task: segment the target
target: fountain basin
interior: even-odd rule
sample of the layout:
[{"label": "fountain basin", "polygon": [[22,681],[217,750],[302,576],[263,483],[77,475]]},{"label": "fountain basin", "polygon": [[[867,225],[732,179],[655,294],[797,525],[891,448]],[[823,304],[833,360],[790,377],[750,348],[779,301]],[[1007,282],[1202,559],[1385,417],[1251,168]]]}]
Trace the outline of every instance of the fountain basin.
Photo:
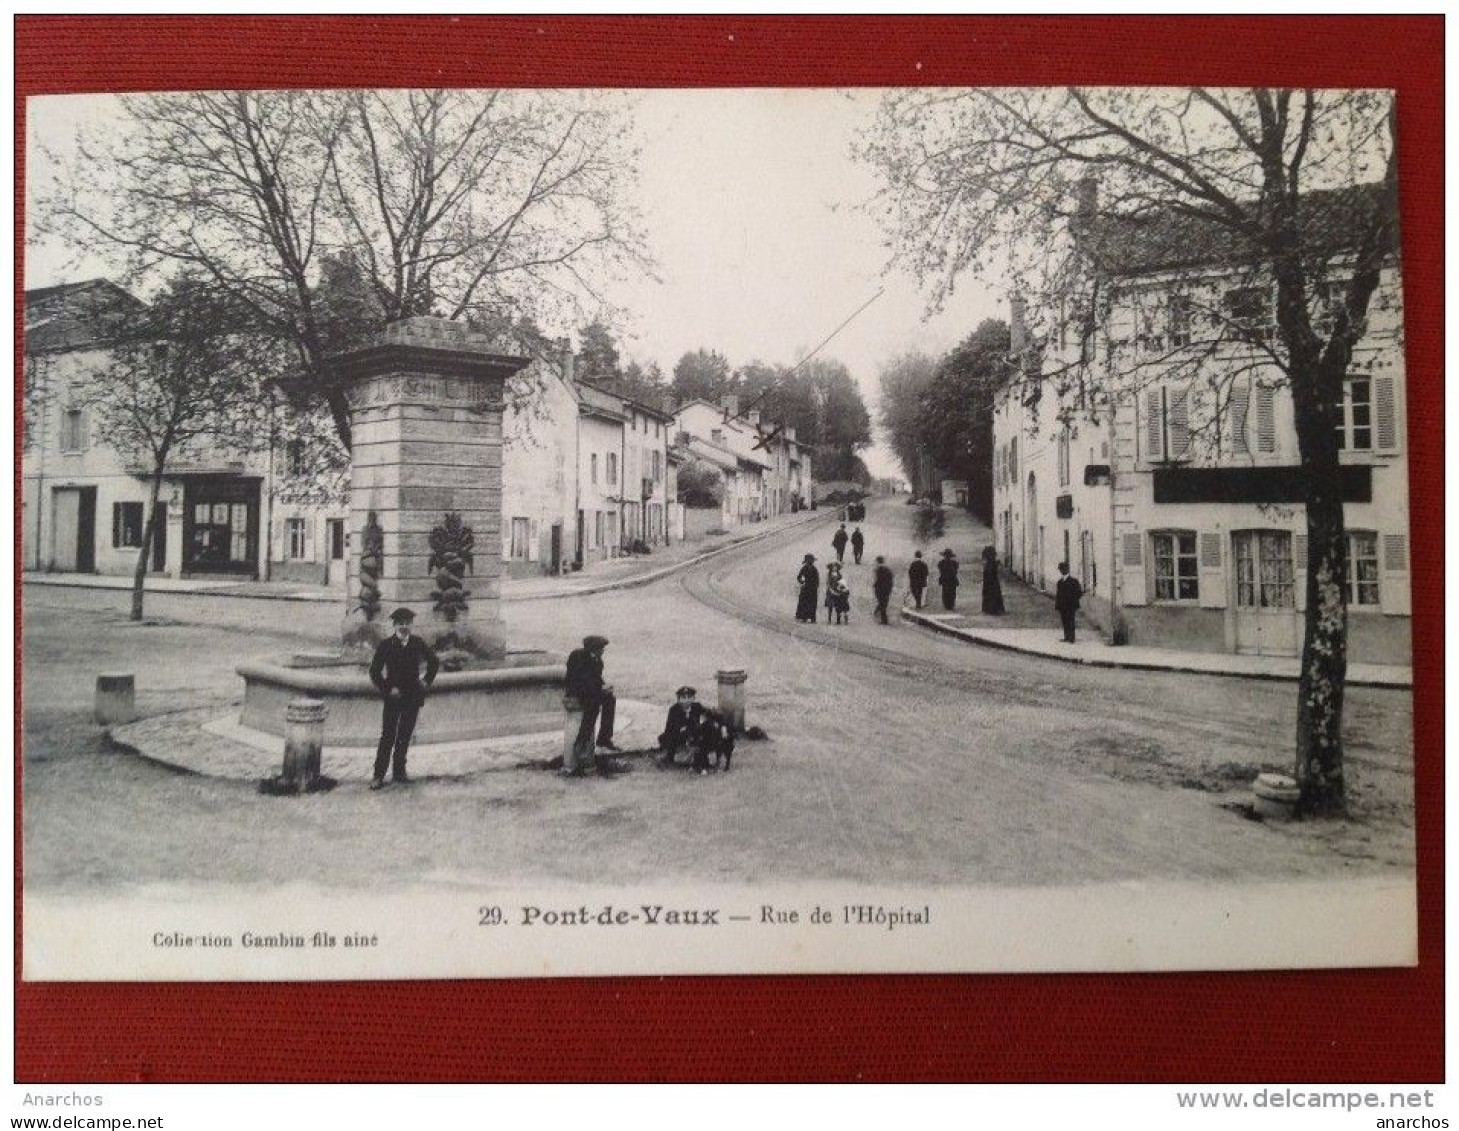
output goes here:
[{"label": "fountain basin", "polygon": [[[534,733],[562,728],[565,667],[545,652],[517,652],[494,664],[438,674],[414,730],[413,744],[445,743]],[[301,698],[321,699],[329,710],[324,726],[324,747],[374,747],[381,727],[381,697],[358,660],[342,658],[333,664],[316,654],[245,662],[236,669],[246,684],[240,723],[245,727],[283,737],[288,702]]]}]

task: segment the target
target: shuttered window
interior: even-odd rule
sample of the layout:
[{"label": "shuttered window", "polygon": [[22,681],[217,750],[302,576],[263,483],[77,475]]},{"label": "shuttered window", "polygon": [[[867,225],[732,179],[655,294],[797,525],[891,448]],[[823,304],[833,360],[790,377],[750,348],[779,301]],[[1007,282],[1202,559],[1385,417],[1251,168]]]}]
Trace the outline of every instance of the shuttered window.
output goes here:
[{"label": "shuttered window", "polygon": [[144,504],[140,502],[122,502],[113,504],[113,548],[139,548],[142,544],[143,530]]},{"label": "shuttered window", "polygon": [[1406,536],[1402,534],[1389,534],[1384,536],[1384,557],[1385,569],[1390,572],[1408,572],[1408,558],[1406,540]]},{"label": "shuttered window", "polygon": [[1391,451],[1397,448],[1396,407],[1395,380],[1390,376],[1379,376],[1373,380],[1374,408],[1376,419],[1376,442],[1378,450]]},{"label": "shuttered window", "polygon": [[1256,415],[1257,451],[1264,454],[1275,453],[1277,449],[1275,415],[1275,391],[1272,387],[1258,386],[1256,390]]},{"label": "shuttered window", "polygon": [[1189,421],[1190,392],[1187,388],[1147,390],[1145,399],[1146,411],[1145,431],[1148,460],[1181,459],[1188,455],[1191,444]]},{"label": "shuttered window", "polygon": [[1158,601],[1194,601],[1199,598],[1197,540],[1195,532],[1157,532],[1151,535],[1154,599]]},{"label": "shuttered window", "polygon": [[1141,565],[1143,560],[1141,535],[1136,532],[1123,534],[1123,564],[1128,567],[1137,567]]},{"label": "shuttered window", "polygon": [[1350,531],[1345,540],[1345,559],[1344,588],[1346,601],[1350,605],[1363,606],[1377,606],[1381,605],[1380,594],[1378,550],[1378,540],[1375,532]]},{"label": "shuttered window", "polygon": [[1220,533],[1207,532],[1200,535],[1201,559],[1201,567],[1208,569],[1220,569],[1222,562],[1222,541]]},{"label": "shuttered window", "polygon": [[1346,379],[1344,383],[1341,411],[1337,424],[1337,441],[1340,450],[1371,451],[1373,446],[1372,386],[1370,380],[1364,377]]},{"label": "shuttered window", "polygon": [[1231,391],[1229,415],[1233,452],[1238,455],[1250,455],[1250,450],[1247,432],[1251,390],[1247,382],[1241,381]]},{"label": "shuttered window", "polygon": [[1147,391],[1145,397],[1145,427],[1147,458],[1152,461],[1163,460],[1165,456],[1164,438],[1163,389],[1153,389]]},{"label": "shuttered window", "polygon": [[1190,443],[1189,416],[1189,389],[1181,389],[1167,390],[1167,407],[1168,449],[1172,458],[1177,459],[1182,458],[1188,454]]}]

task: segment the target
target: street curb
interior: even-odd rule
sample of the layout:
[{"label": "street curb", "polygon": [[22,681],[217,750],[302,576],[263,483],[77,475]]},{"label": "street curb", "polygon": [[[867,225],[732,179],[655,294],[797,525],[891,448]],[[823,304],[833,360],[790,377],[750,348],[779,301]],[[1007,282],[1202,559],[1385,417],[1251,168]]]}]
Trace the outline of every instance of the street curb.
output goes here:
[{"label": "street curb", "polygon": [[[994,640],[967,630],[940,623],[904,606],[900,611],[901,618],[924,628],[983,647],[1070,664],[1077,664],[1092,667],[1141,671],[1157,671],[1278,682],[1299,682],[1300,676],[1281,673],[1214,670],[1176,661],[1169,664],[1160,664],[1137,660],[1105,659],[1074,654],[1060,654],[1026,648],[1001,640]],[[1345,681],[1347,686],[1362,686],[1391,689],[1412,690],[1412,678],[1351,676]]]},{"label": "street curb", "polygon": [[[812,513],[811,517],[753,535],[704,552],[692,558],[640,575],[611,582],[563,591],[529,595],[503,595],[500,600],[511,603],[567,599],[638,587],[649,584],[724,553],[788,531],[799,529],[827,515]],[[145,589],[146,596],[216,596],[234,599],[301,602],[323,604],[338,603],[344,599],[344,594],[231,592],[213,588],[207,589]],[[130,592],[130,587],[94,583],[51,580],[44,574],[34,577],[22,577],[22,585],[51,588],[96,591]]]},{"label": "street curb", "polygon": [[773,536],[809,525],[818,518],[826,516],[814,514],[809,518],[786,524],[773,530],[764,531],[704,552],[694,557],[639,576],[585,588],[575,588],[571,591],[522,596],[502,596],[504,602],[520,602],[564,599],[632,588],[646,585],[732,550],[744,547]]}]

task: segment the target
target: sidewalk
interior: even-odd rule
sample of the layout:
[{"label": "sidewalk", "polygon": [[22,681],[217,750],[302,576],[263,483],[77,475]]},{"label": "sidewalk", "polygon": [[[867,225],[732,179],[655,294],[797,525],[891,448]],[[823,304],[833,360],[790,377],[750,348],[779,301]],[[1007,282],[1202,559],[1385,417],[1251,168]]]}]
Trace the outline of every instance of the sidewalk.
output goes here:
[{"label": "sidewalk", "polygon": [[[995,618],[904,607],[900,613],[905,621],[982,646],[1091,666],[1151,671],[1170,671],[1269,680],[1297,680],[1300,674],[1298,658],[1184,651],[1149,647],[1108,645],[1086,624],[1080,623],[1080,638],[1073,644],[1064,642],[1049,606],[1049,624],[1045,627],[991,627],[986,623]],[[1354,663],[1348,666],[1347,685],[1411,689],[1412,668],[1403,666]]]},{"label": "sidewalk", "polygon": [[[838,511],[834,508],[780,516],[737,529],[728,534],[658,549],[650,555],[629,555],[594,564],[581,572],[555,577],[502,578],[502,600],[521,601],[576,597],[645,585],[733,548],[822,519],[831,519]],[[344,589],[282,581],[239,581],[231,579],[147,577],[145,592],[201,594],[258,599],[342,604],[345,598]],[[23,575],[23,586],[53,587],[131,591],[133,580],[131,576],[55,573],[27,571]]]}]

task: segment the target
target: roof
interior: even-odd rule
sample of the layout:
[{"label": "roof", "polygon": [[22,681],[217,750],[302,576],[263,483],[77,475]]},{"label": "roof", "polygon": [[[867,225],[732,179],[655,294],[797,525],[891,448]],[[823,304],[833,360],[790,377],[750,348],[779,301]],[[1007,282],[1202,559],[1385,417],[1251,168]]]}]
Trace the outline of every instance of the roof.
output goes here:
[{"label": "roof", "polygon": [[672,420],[675,411],[669,406],[665,395],[631,387],[624,382],[617,380],[596,380],[590,381],[580,378],[578,382],[580,386],[593,389],[617,398],[639,410],[658,417],[665,421]]},{"label": "roof", "polygon": [[28,290],[24,296],[24,344],[27,353],[57,352],[98,347],[116,339],[128,318],[137,316],[147,309],[146,304],[110,280],[98,278],[82,282]]},{"label": "roof", "polygon": [[[1218,221],[1166,209],[1137,215],[1104,214],[1079,223],[1077,233],[1082,247],[1105,272],[1116,275],[1133,275],[1197,266],[1250,264],[1264,258],[1249,242]],[[1383,185],[1375,183],[1306,192],[1299,201],[1299,225],[1305,246],[1315,255],[1328,255],[1354,247],[1382,198]],[[1258,206],[1254,200],[1247,206],[1253,214]]]}]

